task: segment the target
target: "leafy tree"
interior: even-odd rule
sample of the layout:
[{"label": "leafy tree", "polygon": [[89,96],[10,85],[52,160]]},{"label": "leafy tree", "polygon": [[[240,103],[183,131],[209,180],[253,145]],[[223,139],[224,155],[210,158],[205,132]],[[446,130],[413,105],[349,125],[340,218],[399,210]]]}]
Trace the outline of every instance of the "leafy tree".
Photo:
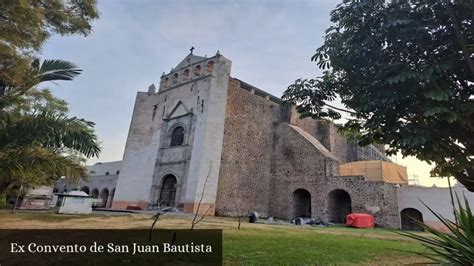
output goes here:
[{"label": "leafy tree", "polygon": [[[94,123],[74,117],[70,118],[66,115],[68,110],[66,101],[54,97],[49,90],[39,90],[34,87],[24,87],[20,90],[8,86],[0,100],[0,195],[4,195],[19,187],[21,180],[30,186],[41,185],[49,185],[55,180],[62,176],[66,176],[73,181],[88,177],[84,165],[84,159],[99,155],[100,149],[94,130]],[[83,71],[70,62],[59,60],[45,60],[41,65],[38,60],[34,60],[31,67],[34,78],[30,85],[34,86],[46,81],[70,80]]]},{"label": "leafy tree", "polygon": [[95,0],[0,0],[0,195],[18,185],[20,179],[31,185],[49,184],[56,178],[63,175],[76,179],[86,176],[83,159],[99,155],[100,148],[94,133],[94,123],[85,120],[67,116],[67,106],[65,102],[56,98],[47,90],[38,91],[34,87],[44,81],[71,80],[82,71],[70,62],[59,60],[46,60],[41,64],[36,57],[46,40],[53,34],[67,35],[72,34],[88,35],[91,31],[91,21],[98,17]]},{"label": "leafy tree", "polygon": [[95,0],[6,0],[0,2],[0,98],[4,95],[6,90],[17,90],[21,91],[32,87],[32,84],[37,83],[36,71],[32,63],[42,46],[51,34],[57,33],[62,35],[75,34],[88,35],[91,31],[91,20],[98,18],[98,14]]},{"label": "leafy tree", "polygon": [[16,185],[18,185],[21,179],[30,185],[37,185],[50,184],[61,176],[66,176],[76,181],[87,176],[82,158],[96,156],[100,153],[100,148],[93,130],[93,123],[76,117],[68,118],[64,113],[56,114],[46,111],[41,111],[36,114],[30,114],[22,116],[17,119],[8,119],[0,125],[0,194],[7,192]]},{"label": "leafy tree", "polygon": [[74,181],[88,176],[83,165],[85,157],[98,156],[100,148],[93,130],[94,123],[85,120],[67,116],[68,107],[65,101],[54,97],[49,90],[31,89],[19,98],[17,102],[8,108],[8,115],[0,121],[0,194],[6,193],[19,184],[21,180],[30,185],[41,185],[50,184],[59,177],[66,176]]},{"label": "leafy tree", "polygon": [[[368,1],[364,0],[352,1],[345,0],[331,12],[332,25],[327,29],[324,44],[318,48],[312,58],[324,71],[321,77],[313,79],[299,79],[286,90],[283,97],[288,103],[295,104],[302,117],[338,119],[343,111],[351,115],[342,128],[343,132],[356,133],[360,145],[372,143],[388,144],[387,154],[395,154],[398,150],[405,156],[415,156],[419,159],[436,165],[431,174],[442,176],[453,176],[470,190],[474,192],[474,78],[473,45],[474,41],[473,20],[474,9],[472,1],[420,0],[394,1],[376,0]],[[339,98],[347,110],[327,104]]]},{"label": "leafy tree", "polygon": [[[57,81],[62,80],[69,81],[71,80],[82,72],[76,65],[70,62],[62,60],[45,60],[40,64],[38,58],[32,61],[31,70],[31,74],[33,78],[28,86],[20,89],[15,87],[4,85],[3,90],[4,94],[0,96],[0,111],[9,111],[8,107],[19,103],[19,101],[28,104],[28,99],[35,100],[30,97],[36,97],[41,96],[46,97],[47,95],[43,93],[39,96],[38,91],[29,94],[28,97],[23,97],[23,95],[40,83],[48,81]],[[52,100],[55,98],[48,92],[49,96],[45,100]]]}]

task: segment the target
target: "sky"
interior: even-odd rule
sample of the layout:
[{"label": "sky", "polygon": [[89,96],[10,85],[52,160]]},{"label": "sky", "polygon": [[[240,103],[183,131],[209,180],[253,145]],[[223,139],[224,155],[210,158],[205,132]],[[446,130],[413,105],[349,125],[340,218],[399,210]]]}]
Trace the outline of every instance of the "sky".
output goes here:
[{"label": "sky", "polygon": [[[151,83],[159,84],[161,73],[168,72],[188,54],[191,47],[195,47],[194,54],[212,56],[218,51],[232,62],[232,75],[276,96],[281,96],[286,87],[298,78],[318,77],[322,73],[310,58],[323,41],[324,32],[330,25],[329,14],[340,0],[237,1],[207,0],[192,1],[124,0],[98,0],[99,19],[93,22],[93,32],[88,36],[52,36],[42,51],[42,59],[61,59],[75,62],[84,72],[73,81],[45,85],[53,90],[55,95],[66,100],[69,104],[71,115],[95,122],[97,134],[103,149],[101,157],[89,159],[88,164],[122,159],[137,91],[146,91]],[[429,166],[413,158],[402,158],[398,155],[395,161],[408,167],[409,176],[417,175],[421,185],[445,186],[447,181],[429,178]]]}]

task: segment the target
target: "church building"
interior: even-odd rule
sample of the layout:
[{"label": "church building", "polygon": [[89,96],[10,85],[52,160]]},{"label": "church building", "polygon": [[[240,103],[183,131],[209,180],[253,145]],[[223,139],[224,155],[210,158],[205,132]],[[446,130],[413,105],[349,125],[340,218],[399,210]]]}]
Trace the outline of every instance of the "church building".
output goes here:
[{"label": "church building", "polygon": [[401,224],[401,211],[399,207],[400,188],[407,185],[406,168],[393,163],[385,156],[383,146],[372,145],[361,147],[345,138],[331,122],[300,118],[294,107],[283,105],[282,100],[237,78],[231,76],[231,61],[218,53],[210,58],[194,55],[192,51],[169,73],[162,75],[158,88],[151,84],[147,92],[138,92],[136,99],[124,154],[112,204],[112,209],[155,209],[159,206],[171,206],[189,213],[197,212],[208,215],[245,216],[251,211],[258,212],[261,216],[288,219],[299,217],[312,217],[335,223],[343,223],[347,213],[354,212],[373,214],[379,226],[399,228]]}]

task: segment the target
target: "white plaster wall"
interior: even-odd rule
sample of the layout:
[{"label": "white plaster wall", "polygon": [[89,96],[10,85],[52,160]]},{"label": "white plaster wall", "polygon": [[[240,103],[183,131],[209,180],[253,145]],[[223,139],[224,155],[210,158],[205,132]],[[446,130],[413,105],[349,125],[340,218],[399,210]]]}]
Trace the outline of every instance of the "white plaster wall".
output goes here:
[{"label": "white plaster wall", "polygon": [[[177,179],[178,190],[176,194],[176,204],[190,202],[184,199],[189,187],[195,193],[195,186],[189,185],[191,180],[188,173],[193,172],[190,168],[192,157],[191,153],[196,149],[198,149],[201,141],[196,133],[201,131],[203,118],[206,114],[205,110],[208,103],[208,93],[211,76],[203,74],[199,77],[165,90],[158,93],[159,103],[161,106],[165,106],[165,115],[166,121],[161,121],[161,138],[160,149],[158,153],[154,177],[155,181],[150,193],[152,202],[156,202],[159,196],[160,185],[163,177],[168,174],[173,174]],[[169,143],[169,132],[177,123],[185,127],[185,136],[184,145],[175,147],[168,147]],[[203,58],[202,61],[194,62],[204,66],[205,62],[213,58],[207,59]],[[204,99],[204,111],[201,104]],[[185,63],[184,68],[188,68]]]},{"label": "white plaster wall", "polygon": [[99,193],[104,189],[108,189],[110,194],[117,184],[118,175],[108,175],[90,176],[88,180],[82,180],[77,184],[71,183],[66,180],[62,179],[55,182],[54,189],[57,193],[61,193],[70,191],[75,190],[79,190],[85,186],[89,188],[89,195],[94,189],[98,189]]},{"label": "white plaster wall", "polygon": [[113,161],[111,162],[99,162],[93,165],[87,166],[87,169],[90,176],[105,175],[108,171],[109,175],[116,175],[117,171],[121,171],[122,161]]},{"label": "white plaster wall", "polygon": [[[83,197],[64,197],[63,200],[62,204],[59,209],[58,213],[67,214],[88,214],[92,213],[92,200],[91,198]],[[80,203],[76,201],[81,201],[81,203]]]},{"label": "white plaster wall", "polygon": [[[176,73],[182,74],[184,70],[199,64],[202,68],[202,75],[198,77],[193,77],[188,81],[165,88],[161,81],[159,93],[138,93],[133,114],[119,178],[117,185],[114,202],[147,202],[153,204],[156,200],[161,178],[168,173],[174,174],[178,179],[177,203],[191,203],[199,200],[205,180],[209,170],[209,165],[212,165],[203,203],[215,203],[224,131],[225,110],[227,97],[228,82],[230,75],[231,61],[218,54],[211,58],[197,57],[189,54],[179,65],[168,74],[163,76],[161,80],[171,77]],[[168,132],[174,123],[183,122],[185,127],[185,144],[177,147],[168,147]],[[209,75],[206,71],[206,65],[211,59],[214,63],[213,72]]]},{"label": "white plaster wall", "polygon": [[[422,203],[423,202],[436,212],[449,219],[454,221],[454,217],[450,195],[449,188],[424,187],[418,186],[403,186],[398,189],[398,205],[399,217],[401,211],[406,208],[414,208],[422,213],[424,222],[435,224],[439,222],[436,218]],[[456,202],[455,194],[456,192],[460,199],[463,203],[463,195],[465,195],[468,200],[471,207],[474,207],[474,193],[470,192],[466,189],[456,185],[453,189],[453,195]]]},{"label": "white plaster wall", "polygon": [[[117,184],[114,201],[139,202],[145,202],[149,201],[149,190],[151,186],[157,152],[159,147],[159,123],[161,116],[159,108],[154,108],[158,101],[156,94],[150,94],[143,92],[138,92],[136,99],[130,127],[122,163],[122,167]],[[153,117],[153,110],[155,110],[155,117]]]},{"label": "white plaster wall", "polygon": [[[184,202],[198,202],[204,190],[203,203],[215,203],[219,176],[220,163],[222,151],[224,132],[225,112],[227,97],[228,84],[231,68],[231,61],[219,55],[215,60],[214,71],[210,80],[209,88],[203,92],[202,97],[205,101],[203,112],[196,124],[196,128],[194,134],[194,140],[189,171],[188,173],[187,188],[184,198]],[[209,176],[205,189],[203,189],[208,174]]]}]

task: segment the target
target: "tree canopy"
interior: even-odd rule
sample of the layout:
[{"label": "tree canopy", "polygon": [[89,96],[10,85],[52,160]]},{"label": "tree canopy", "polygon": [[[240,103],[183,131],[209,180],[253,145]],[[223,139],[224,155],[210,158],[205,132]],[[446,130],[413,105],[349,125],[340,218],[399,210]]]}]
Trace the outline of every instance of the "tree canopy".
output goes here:
[{"label": "tree canopy", "polygon": [[[7,193],[19,185],[21,181],[29,185],[49,185],[55,180],[62,176],[66,176],[74,182],[87,177],[84,165],[84,159],[99,155],[101,149],[94,131],[94,123],[74,117],[67,117],[68,108],[66,102],[53,96],[48,89],[39,90],[35,88],[31,88],[19,96],[12,98],[5,107],[3,115],[0,120],[0,194]],[[65,64],[57,64],[58,70],[52,67],[48,68],[47,76],[57,71],[66,75],[66,69],[60,68]]]},{"label": "tree canopy", "polygon": [[98,17],[95,0],[0,0],[0,196],[19,186],[21,180],[30,185],[49,184],[61,176],[66,176],[76,180],[87,176],[84,165],[84,159],[99,155],[100,149],[94,130],[94,123],[86,120],[68,116],[66,102],[56,98],[47,90],[38,90],[36,86],[44,81],[71,80],[83,71],[71,62],[60,60],[45,60],[41,63],[37,57],[46,40],[53,34],[67,35],[72,34],[88,35],[91,31],[91,21]]},{"label": "tree canopy", "polygon": [[[415,156],[419,159],[436,165],[431,174],[442,176],[453,176],[470,190],[474,192],[474,68],[473,57],[474,31],[473,21],[474,7],[470,1],[421,0],[393,1],[378,0],[368,1],[344,1],[331,12],[332,25],[327,29],[323,45],[317,49],[312,58],[324,71],[321,77],[310,79],[299,79],[284,92],[283,99],[288,103],[295,104],[303,117],[338,119],[343,111],[351,115],[342,127],[342,131],[356,133],[360,145],[373,143],[387,144],[389,156],[399,151],[405,156]],[[346,111],[327,103],[340,99]]]},{"label": "tree canopy", "polygon": [[41,48],[50,35],[56,33],[61,35],[76,34],[88,35],[91,31],[91,21],[99,17],[97,13],[95,0],[7,0],[0,3],[0,98],[4,93],[5,88],[16,89],[24,89],[32,87],[32,83],[37,82],[34,73],[35,69],[32,63]]}]

